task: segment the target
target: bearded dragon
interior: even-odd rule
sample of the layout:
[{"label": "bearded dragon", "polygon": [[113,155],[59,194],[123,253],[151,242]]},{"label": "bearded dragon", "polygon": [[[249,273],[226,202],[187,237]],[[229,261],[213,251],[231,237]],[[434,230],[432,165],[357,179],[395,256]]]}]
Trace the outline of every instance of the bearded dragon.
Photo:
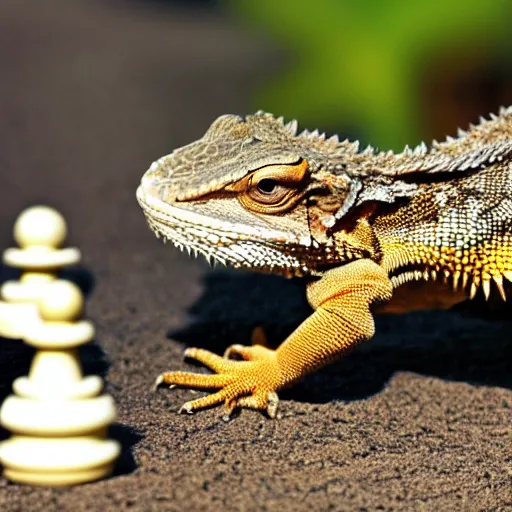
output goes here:
[{"label": "bearded dragon", "polygon": [[492,292],[506,299],[504,280],[512,281],[512,107],[508,107],[442,143],[434,141],[428,149],[424,143],[400,153],[379,152],[370,146],[360,152],[358,143],[306,130],[297,135],[297,121],[287,122],[263,111],[249,116],[224,115],[215,120],[202,138],[155,161],[143,176],[136,196],[154,232],[178,246],[235,267],[309,278],[306,295],[314,311],[275,351],[259,343],[252,346],[232,345],[222,357],[204,349],[188,348],[184,354],[207,366],[216,373],[206,375],[178,371],[162,373],[155,383],[217,391],[184,404],[180,411],[191,413],[197,409],[224,403],[229,413],[236,407],[266,410],[270,417],[275,417],[278,403],[277,392],[339,357],[356,344],[374,335],[373,305],[391,300],[396,289],[415,280],[440,283],[455,294],[455,300],[474,297],[480,289],[487,299]]}]

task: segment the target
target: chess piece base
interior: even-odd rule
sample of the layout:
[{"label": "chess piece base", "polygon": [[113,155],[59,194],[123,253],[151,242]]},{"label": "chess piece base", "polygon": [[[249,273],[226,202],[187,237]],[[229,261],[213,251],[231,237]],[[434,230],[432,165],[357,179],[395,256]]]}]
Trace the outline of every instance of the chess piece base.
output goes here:
[{"label": "chess piece base", "polygon": [[33,485],[50,486],[54,487],[75,485],[88,482],[94,481],[108,476],[112,473],[114,465],[110,464],[102,467],[71,473],[65,472],[52,474],[34,473],[12,469],[4,469],[4,476],[5,478],[14,482]]},{"label": "chess piece base", "polygon": [[14,436],[0,444],[0,458],[4,467],[4,474],[8,479],[19,482],[40,485],[63,486],[76,484],[95,480],[106,476],[112,472],[114,464],[120,453],[120,446],[118,442],[106,439],[102,436],[96,436],[69,438],[34,438],[23,436]]}]

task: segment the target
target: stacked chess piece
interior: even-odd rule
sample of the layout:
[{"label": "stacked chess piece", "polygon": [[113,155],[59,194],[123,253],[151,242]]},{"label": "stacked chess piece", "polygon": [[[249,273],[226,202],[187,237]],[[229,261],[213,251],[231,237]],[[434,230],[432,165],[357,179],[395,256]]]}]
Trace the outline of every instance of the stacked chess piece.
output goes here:
[{"label": "stacked chess piece", "polygon": [[3,262],[10,266],[22,269],[22,274],[19,281],[7,281],[0,289],[0,336],[20,339],[24,338],[24,330],[38,320],[36,301],[40,296],[46,284],[56,279],[57,272],[63,267],[78,263],[81,257],[79,249],[73,248],[60,248],[65,240],[67,231],[65,220],[60,213],[53,209],[45,206],[35,206],[23,211],[14,224],[14,238],[20,247],[7,249],[3,255]]},{"label": "stacked chess piece", "polygon": [[72,283],[60,279],[46,285],[38,301],[41,322],[27,327],[24,340],[37,349],[28,377],[17,378],[12,385],[15,393],[6,399],[0,411],[0,423],[13,433],[12,437],[0,444],[0,460],[4,467],[4,475],[11,480],[26,483],[46,485],[70,485],[98,479],[111,473],[121,448],[117,442],[106,438],[107,427],[115,420],[115,407],[112,397],[102,393],[102,379],[96,376],[82,377],[77,347],[91,340],[94,334],[94,329],[90,322],[78,319],[83,309],[83,300],[80,290]]},{"label": "stacked chess piece", "polygon": [[107,428],[114,421],[116,412],[112,397],[102,393],[103,383],[99,376],[83,376],[77,348],[94,338],[94,329],[91,323],[82,319],[84,301],[80,289],[73,283],[56,278],[56,272],[60,267],[80,261],[80,252],[76,249],[59,249],[66,235],[66,225],[60,213],[46,207],[33,207],[22,213],[15,224],[14,235],[22,249],[8,249],[4,254],[4,263],[26,269],[19,282],[12,281],[4,284],[0,291],[4,300],[0,305],[0,336],[22,339],[36,349],[28,377],[17,378],[12,385],[14,393],[5,400],[0,410],[0,424],[12,432],[13,436],[0,444],[0,462],[4,467],[4,474],[9,480],[39,485],[69,485],[96,480],[111,473],[120,452],[119,442],[107,439]]}]

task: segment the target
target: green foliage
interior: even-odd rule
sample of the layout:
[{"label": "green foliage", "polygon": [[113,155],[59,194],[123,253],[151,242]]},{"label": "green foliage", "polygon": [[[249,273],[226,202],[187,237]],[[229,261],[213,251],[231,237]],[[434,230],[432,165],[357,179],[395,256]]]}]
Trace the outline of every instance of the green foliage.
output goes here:
[{"label": "green foliage", "polygon": [[256,106],[279,115],[298,118],[303,126],[313,127],[317,124],[352,130],[384,148],[400,148],[407,142],[416,143],[422,136],[419,103],[419,86],[431,59],[448,51],[456,57],[470,51],[499,52],[507,45],[510,52],[511,0],[430,0],[425,2],[410,0],[229,0],[230,7],[248,20],[257,30],[265,30],[290,51],[291,61],[274,80],[257,93]]}]

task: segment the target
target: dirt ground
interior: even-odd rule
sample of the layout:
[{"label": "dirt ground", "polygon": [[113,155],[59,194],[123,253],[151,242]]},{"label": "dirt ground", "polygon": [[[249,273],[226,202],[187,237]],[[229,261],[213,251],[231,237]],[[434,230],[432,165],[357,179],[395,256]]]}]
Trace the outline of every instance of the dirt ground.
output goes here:
[{"label": "dirt ground", "polygon": [[[211,270],[204,261],[191,259],[157,241],[147,227],[134,195],[139,178],[152,160],[200,136],[215,116],[228,112],[247,112],[252,89],[278,65],[281,59],[273,45],[213,11],[150,10],[144,2],[53,0],[49,2],[2,0],[0,10],[0,247],[12,246],[11,229],[20,209],[42,201],[62,210],[71,227],[69,243],[83,250],[83,267],[71,273],[88,294],[88,315],[97,327],[96,341],[82,351],[86,371],[105,375],[108,390],[117,400],[119,415],[111,434],[123,443],[123,454],[113,478],[68,489],[49,489],[11,484],[0,478],[0,511],[222,510],[493,511],[512,510],[512,343],[506,310],[493,321],[474,311],[418,313],[377,318],[378,335],[342,360],[281,395],[281,419],[272,421],[255,412],[244,411],[229,424],[220,420],[221,410],[213,409],[191,416],[175,414],[180,405],[193,396],[187,390],[150,392],[153,379],[162,370],[194,368],[181,358],[185,346],[195,345],[221,352],[230,342],[247,342],[252,327],[263,324],[273,340],[279,341],[308,314],[302,283],[241,272]],[[0,398],[9,394],[12,378],[26,373],[32,352],[17,342],[0,340]],[[3,280],[11,274],[3,267]]]}]

